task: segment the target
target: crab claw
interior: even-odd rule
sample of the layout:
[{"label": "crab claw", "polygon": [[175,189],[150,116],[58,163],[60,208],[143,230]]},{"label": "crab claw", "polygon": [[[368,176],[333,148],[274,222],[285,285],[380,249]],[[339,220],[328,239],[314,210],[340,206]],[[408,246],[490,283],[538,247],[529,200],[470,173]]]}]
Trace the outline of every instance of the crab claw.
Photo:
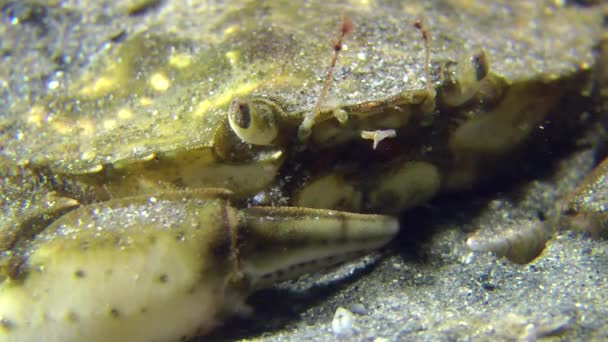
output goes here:
[{"label": "crab claw", "polygon": [[64,215],[15,252],[20,259],[19,272],[0,282],[0,341],[104,341],[117,339],[130,341],[177,340],[183,337],[205,334],[219,323],[224,314],[242,310],[246,296],[259,287],[348,259],[388,242],[398,232],[395,219],[381,216],[351,214],[333,211],[296,208],[249,208],[240,211],[229,203],[230,192],[216,189],[165,192],[156,196],[133,196],[80,207]]},{"label": "crab claw", "polygon": [[240,225],[238,235],[238,250],[241,272],[251,281],[251,285],[256,288],[268,286],[278,281],[295,278],[306,273],[323,269],[365,254],[386,244],[395,236],[398,230],[398,221],[390,216],[357,214],[330,210],[295,207],[253,207],[240,211]]}]

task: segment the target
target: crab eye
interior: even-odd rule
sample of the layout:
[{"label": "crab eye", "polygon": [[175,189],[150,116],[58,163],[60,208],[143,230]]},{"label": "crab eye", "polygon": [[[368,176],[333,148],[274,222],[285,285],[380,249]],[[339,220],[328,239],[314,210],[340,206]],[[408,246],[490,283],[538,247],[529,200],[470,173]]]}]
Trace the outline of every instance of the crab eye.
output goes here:
[{"label": "crab eye", "polygon": [[246,129],[250,127],[251,121],[251,117],[250,108],[247,103],[237,103],[238,108],[233,112],[232,118],[235,125],[242,129]]},{"label": "crab eye", "polygon": [[475,73],[475,78],[478,82],[483,80],[487,75],[489,71],[489,63],[486,55],[484,51],[480,50],[471,57],[471,65]]},{"label": "crab eye", "polygon": [[442,91],[442,98],[445,103],[451,106],[460,106],[472,98],[478,91],[480,87],[480,83],[486,78],[489,72],[489,64],[487,56],[483,50],[477,50],[473,55],[459,62],[453,75],[449,76]]},{"label": "crab eye", "polygon": [[230,126],[237,136],[247,143],[258,145],[271,145],[278,135],[278,130],[276,118],[276,114],[273,107],[265,101],[243,101],[235,98],[230,105],[228,115],[229,122]]}]

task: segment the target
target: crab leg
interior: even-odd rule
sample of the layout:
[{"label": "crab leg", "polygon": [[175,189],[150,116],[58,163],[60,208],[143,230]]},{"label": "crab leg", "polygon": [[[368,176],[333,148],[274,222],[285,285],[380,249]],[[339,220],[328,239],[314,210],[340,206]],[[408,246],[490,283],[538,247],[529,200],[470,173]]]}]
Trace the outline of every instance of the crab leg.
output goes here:
[{"label": "crab leg", "polygon": [[397,233],[397,221],[389,217],[299,208],[250,208],[239,211],[228,202],[229,192],[219,190],[170,192],[155,197],[145,196],[129,197],[81,207],[61,217],[35,238],[22,254],[23,261],[19,273],[0,284],[0,341],[106,341],[110,340],[149,341],[177,340],[183,337],[204,334],[220,323],[224,314],[242,310],[245,297],[258,288],[355,257],[386,243]]}]

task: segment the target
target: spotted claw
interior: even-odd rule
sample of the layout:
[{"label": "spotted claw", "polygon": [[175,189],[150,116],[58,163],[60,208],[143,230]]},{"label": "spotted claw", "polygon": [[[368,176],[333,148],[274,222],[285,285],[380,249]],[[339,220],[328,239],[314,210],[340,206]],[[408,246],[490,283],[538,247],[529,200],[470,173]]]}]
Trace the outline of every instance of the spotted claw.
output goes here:
[{"label": "spotted claw", "polygon": [[133,341],[174,340],[207,332],[220,323],[224,315],[243,308],[244,298],[254,290],[353,258],[388,242],[397,233],[398,225],[395,219],[385,216],[356,214],[316,209],[255,207],[239,210],[230,205],[228,191],[207,189],[203,191],[185,191],[166,193],[155,197],[141,196],[119,199],[81,207],[63,216],[34,238],[23,253],[19,273],[0,284],[0,341],[106,341],[116,339]]}]

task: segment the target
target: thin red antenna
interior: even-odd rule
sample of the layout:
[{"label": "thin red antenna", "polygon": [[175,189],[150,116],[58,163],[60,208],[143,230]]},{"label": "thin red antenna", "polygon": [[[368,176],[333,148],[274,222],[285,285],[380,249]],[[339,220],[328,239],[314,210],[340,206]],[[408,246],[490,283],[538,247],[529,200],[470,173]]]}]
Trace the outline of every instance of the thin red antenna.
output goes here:
[{"label": "thin red antenna", "polygon": [[338,57],[343,48],[343,43],[344,39],[353,29],[353,23],[343,14],[339,28],[339,33],[337,41],[335,41],[333,45],[334,53],[323,84],[323,87],[315,104],[312,110],[304,119],[300,127],[299,135],[301,139],[307,138],[310,133],[310,128],[314,125],[314,120],[318,115],[323,101],[327,95],[331,82]]},{"label": "thin red antenna", "polygon": [[425,53],[425,70],[426,84],[426,88],[429,93],[432,93],[430,74],[430,35],[424,26],[422,19],[417,19],[413,26],[420,31],[424,41]]}]

